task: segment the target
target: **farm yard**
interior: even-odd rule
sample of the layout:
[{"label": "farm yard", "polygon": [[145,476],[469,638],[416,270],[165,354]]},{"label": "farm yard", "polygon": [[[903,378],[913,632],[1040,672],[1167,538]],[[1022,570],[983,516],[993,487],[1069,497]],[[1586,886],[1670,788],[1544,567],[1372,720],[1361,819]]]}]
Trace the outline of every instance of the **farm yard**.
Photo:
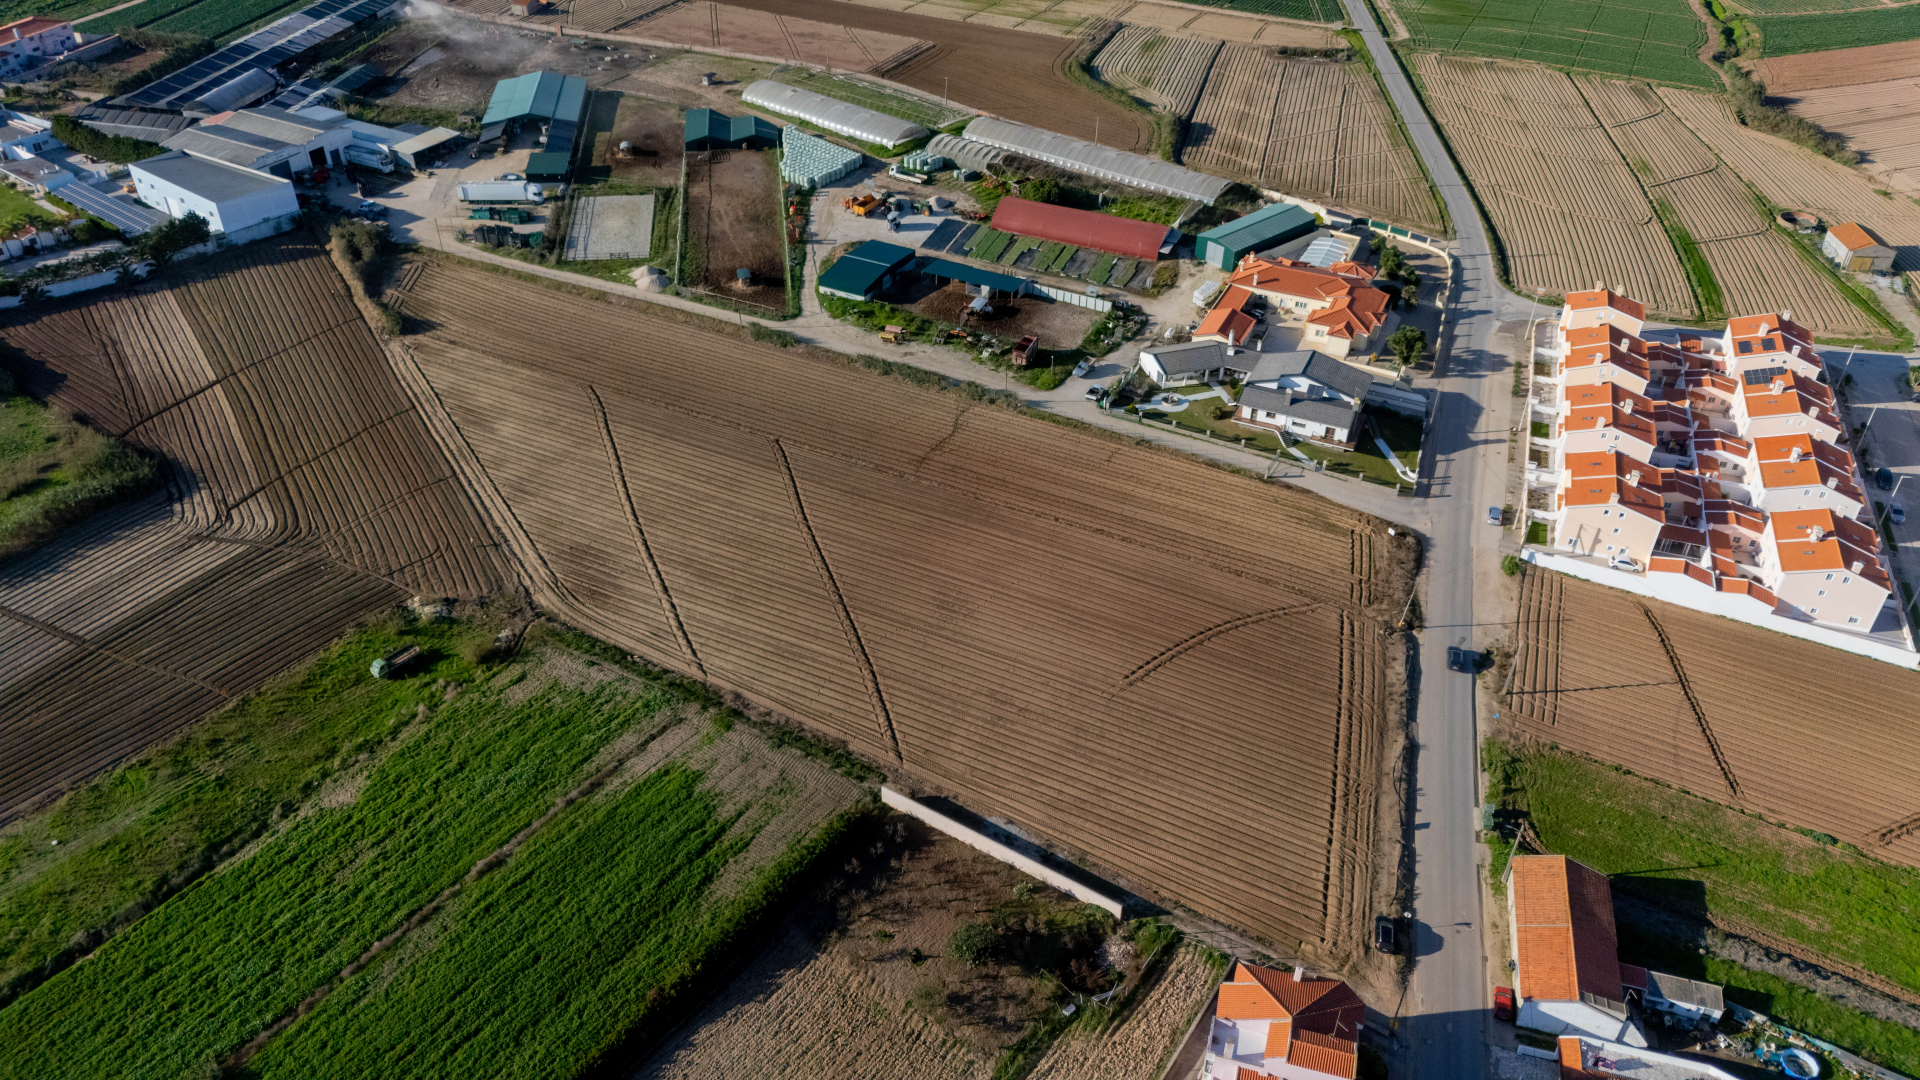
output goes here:
[{"label": "farm yard", "polygon": [[[1860,167],[1893,191],[1911,197],[1920,195],[1920,80],[1910,75],[1893,81],[1861,83],[1801,90],[1790,95],[1792,112],[1846,139],[1847,147],[1861,155]],[[1920,69],[1909,65],[1908,72]]]},{"label": "farm yard", "polygon": [[1719,87],[1717,75],[1700,60],[1696,52],[1706,41],[1706,26],[1684,0],[1601,0],[1591,3],[1570,4],[1539,0],[1392,0],[1392,9],[1404,23],[1415,47],[1516,60],[1697,87]]},{"label": "farm yard", "polygon": [[[687,210],[685,248],[679,281],[730,301],[783,313],[787,307],[786,269],[779,220],[780,181],[771,151],[724,150],[687,154],[686,206]],[[746,268],[752,275],[744,285],[735,272]]]},{"label": "farm yard", "polygon": [[1651,311],[1686,320],[1701,316],[1687,276],[1635,173],[1616,151],[1572,80],[1562,72],[1536,66],[1444,57],[1417,54],[1412,65],[1428,103],[1497,231],[1513,286],[1524,294],[1539,288],[1556,295],[1602,283],[1644,301]]},{"label": "farm yard", "polygon": [[[1706,798],[1838,838],[1879,859],[1920,867],[1920,726],[1907,706],[1920,684],[1920,675],[1838,650],[1548,572],[1527,572],[1521,585],[1509,716],[1520,735],[1608,761]],[[1808,724],[1810,708],[1820,721]]]},{"label": "farm yard", "polygon": [[0,648],[11,660],[0,674],[0,817],[123,758],[252,687],[329,640],[360,616],[411,595],[480,596],[507,583],[486,529],[459,488],[322,248],[299,233],[238,249],[217,264],[131,291],[34,306],[0,328],[6,363],[24,390],[167,462],[168,494],[103,513],[0,571]]},{"label": "farm yard", "polygon": [[[644,306],[542,293],[538,326],[524,317],[527,282],[433,257],[416,263],[397,299],[406,316],[434,329],[407,339],[409,355],[448,413],[436,430],[506,537],[538,603],[589,632],[800,720],[815,731],[1067,846],[1119,878],[1275,942],[1343,956],[1358,945],[1372,870],[1380,747],[1393,697],[1379,623],[1405,595],[1406,554],[1377,522],[1311,496],[1028,418],[964,394],[934,392],[870,372],[839,355],[761,345],[722,324]],[[1178,568],[1185,587],[1142,621],[1122,568],[1146,562]],[[1042,552],[1075,551],[1081,571],[1054,588],[1009,569]],[[1227,713],[1193,687],[1229,670],[1242,690]],[[720,349],[730,358],[729,378],[717,383],[705,358]],[[1249,764],[1231,776],[1214,767],[1225,754]],[[1215,858],[1230,843],[1242,857]]]},{"label": "farm yard", "polygon": [[1895,268],[1904,271],[1920,270],[1920,206],[1909,199],[1878,193],[1867,176],[1786,141],[1743,126],[1720,98],[1666,87],[1659,92],[1671,110],[1730,167],[1777,207],[1811,211],[1827,222],[1860,222],[1869,226],[1896,250]]},{"label": "farm yard", "polygon": [[1067,352],[1077,346],[1098,318],[1090,309],[1033,296],[997,300],[989,314],[979,314],[968,311],[970,299],[961,283],[951,282],[935,287],[907,286],[876,298],[939,322],[991,334],[1010,341],[1029,334],[1036,336],[1042,349]]},{"label": "farm yard", "polygon": [[[683,110],[678,106],[632,93],[603,91],[591,94],[586,127],[591,148],[589,160],[591,164],[580,170],[582,182],[605,181],[615,193],[628,193],[630,189],[673,188],[679,185],[684,134]],[[635,154],[622,158],[617,151],[622,142],[631,143]]]},{"label": "farm yard", "polygon": [[1190,121],[1182,159],[1192,167],[1385,217],[1399,224],[1443,232],[1439,204],[1376,81],[1364,64],[1277,56],[1265,49],[1228,45],[1215,59]]},{"label": "farm yard", "polygon": [[[1685,240],[1698,248],[1711,281],[1695,281],[1696,298],[1702,300],[1703,316],[1718,317],[1790,309],[1797,320],[1822,337],[1860,338],[1880,335],[1881,327],[1839,291],[1830,272],[1812,264],[1756,205],[1747,188],[1669,109],[1650,85],[1582,76],[1574,81],[1654,199],[1669,208]],[[1706,300],[1718,300],[1717,311]]]},{"label": "farm yard", "polygon": [[[221,1061],[266,1078],[389,1075],[425,1059],[442,1069],[573,1075],[610,1054],[629,1032],[690,984],[687,974],[779,901],[788,882],[844,829],[848,813],[869,799],[859,784],[656,681],[632,675],[543,631],[513,661],[472,669],[458,682],[416,674],[429,692],[412,711],[386,712],[350,768],[282,814],[246,850],[112,938],[106,945],[0,1011],[0,1034],[10,1049],[0,1075],[187,1075]],[[280,704],[256,709],[263,722],[315,702],[279,688]]]}]

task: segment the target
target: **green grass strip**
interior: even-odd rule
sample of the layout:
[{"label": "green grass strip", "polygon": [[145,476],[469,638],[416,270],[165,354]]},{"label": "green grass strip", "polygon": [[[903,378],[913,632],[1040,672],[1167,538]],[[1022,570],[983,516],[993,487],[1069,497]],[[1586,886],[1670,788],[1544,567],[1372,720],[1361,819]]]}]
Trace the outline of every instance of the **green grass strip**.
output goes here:
[{"label": "green grass strip", "polygon": [[1725,318],[1725,304],[1721,289],[1701,249],[1681,222],[1671,203],[1656,196],[1653,201],[1658,218],[1673,244],[1688,278],[1697,303],[1700,309],[1699,316],[1702,321],[1717,321]]}]

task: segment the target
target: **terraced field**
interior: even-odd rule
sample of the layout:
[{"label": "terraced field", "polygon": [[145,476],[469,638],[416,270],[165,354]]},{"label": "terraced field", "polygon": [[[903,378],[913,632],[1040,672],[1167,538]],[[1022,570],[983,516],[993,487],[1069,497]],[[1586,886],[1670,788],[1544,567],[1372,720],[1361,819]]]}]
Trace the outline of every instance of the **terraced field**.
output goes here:
[{"label": "terraced field", "polygon": [[1258,47],[1227,45],[1220,51],[1191,117],[1182,161],[1192,167],[1436,231],[1441,229],[1439,206],[1377,83],[1363,65],[1312,58],[1287,58]]},{"label": "terraced field", "polygon": [[1207,80],[1208,72],[1224,44],[1220,41],[1170,38],[1154,27],[1124,26],[1095,54],[1089,68],[1103,82],[1125,89],[1171,113],[1184,117],[1191,113]]},{"label": "terraced field", "polygon": [[1867,176],[1787,142],[1741,125],[1720,98],[1671,88],[1658,91],[1671,110],[1729,165],[1776,206],[1812,211],[1828,222],[1857,221],[1868,225],[1896,250],[1895,268],[1906,271],[1920,270],[1920,207],[1911,200],[1877,192]]},{"label": "terraced field", "polygon": [[[412,390],[444,407],[434,429],[501,529],[538,602],[593,634],[763,703],[945,791],[1079,849],[1113,874],[1273,941],[1351,948],[1360,936],[1371,861],[1379,749],[1390,701],[1379,620],[1405,596],[1382,523],[1306,495],[863,371],[841,357],[764,346],[656,309],[543,294],[538,326],[523,318],[529,283],[437,259],[412,266],[399,293],[403,311],[435,329],[407,340]],[[1128,583],[1137,565],[1164,567],[1186,585],[1143,620]],[[1024,569],[1035,552],[1076,551],[1073,580]],[[728,355],[731,375],[716,382],[704,357]],[[1209,689],[1226,677],[1238,688],[1228,701]]]},{"label": "terraced field", "polygon": [[333,638],[359,615],[415,594],[478,596],[508,583],[487,531],[430,439],[328,258],[312,241],[291,237],[246,247],[177,283],[17,310],[0,330],[8,364],[26,390],[169,462],[169,496],[111,511],[0,572],[0,746],[0,814],[97,771],[242,692]]},{"label": "terraced field", "polygon": [[1920,675],[1802,640],[1548,572],[1529,571],[1521,586],[1510,714],[1527,736],[1621,765],[1708,798],[1838,837],[1879,858],[1920,866],[1920,726],[1910,705],[1920,687]]},{"label": "terraced field", "polygon": [[1725,315],[1787,309],[1820,336],[1856,337],[1879,334],[1880,327],[1841,294],[1829,273],[1812,264],[1756,205],[1744,183],[1667,108],[1661,96],[1645,83],[1579,77],[1574,81],[1653,197],[1673,207],[1675,217],[1705,258],[1723,298]]},{"label": "terraced field", "polygon": [[1538,288],[1552,294],[1593,287],[1596,281],[1643,300],[1653,312],[1691,320],[1699,315],[1685,272],[1641,185],[1567,74],[1543,67],[1418,54],[1412,67],[1424,85],[1425,97],[1499,234],[1513,284],[1524,293]]}]

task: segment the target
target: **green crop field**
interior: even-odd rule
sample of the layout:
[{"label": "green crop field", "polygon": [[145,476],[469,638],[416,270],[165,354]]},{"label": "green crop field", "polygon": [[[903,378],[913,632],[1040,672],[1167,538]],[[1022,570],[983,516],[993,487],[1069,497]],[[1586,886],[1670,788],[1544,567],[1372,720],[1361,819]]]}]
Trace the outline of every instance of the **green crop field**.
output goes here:
[{"label": "green crop field", "polygon": [[1762,50],[1765,55],[1782,55],[1881,44],[1920,39],[1920,3],[1905,6],[1809,15],[1763,15],[1755,20],[1760,28]]},{"label": "green crop field", "polygon": [[1534,61],[1545,64],[1699,87],[1720,87],[1719,79],[1696,55],[1706,38],[1706,27],[1683,0],[1614,0],[1556,3],[1545,0],[1396,0],[1395,4],[1417,46],[1439,51]]},{"label": "green crop field", "polygon": [[145,24],[149,28],[157,31],[198,35],[220,40],[259,21],[299,10],[307,0],[202,0],[170,15]]},{"label": "green crop field", "polygon": [[[305,668],[7,831],[0,845],[0,946],[22,995],[0,1011],[0,1077],[214,1075],[242,1046],[257,1052],[246,1066],[259,1077],[578,1075],[696,977],[716,953],[765,912],[864,801],[860,787],[796,749],[781,749],[676,687],[624,672],[586,640],[536,631],[517,660],[483,666],[474,659],[491,635],[468,627],[394,622],[357,632]],[[401,642],[427,650],[422,670],[396,681],[371,680],[365,664]],[[90,957],[33,986],[32,967],[60,955],[71,937],[89,946],[120,926]],[[304,1000],[314,1008],[276,1031]]]},{"label": "green crop field", "polygon": [[[10,377],[0,368],[0,558],[35,545],[72,522],[155,484],[156,467],[121,443],[54,412],[29,397],[17,393]],[[0,209],[7,208],[11,198],[25,199],[9,188],[0,188]]]},{"label": "green crop field", "polygon": [[1340,0],[1183,0],[1189,4],[1247,12],[1278,17],[1330,23],[1346,23],[1346,13]]}]

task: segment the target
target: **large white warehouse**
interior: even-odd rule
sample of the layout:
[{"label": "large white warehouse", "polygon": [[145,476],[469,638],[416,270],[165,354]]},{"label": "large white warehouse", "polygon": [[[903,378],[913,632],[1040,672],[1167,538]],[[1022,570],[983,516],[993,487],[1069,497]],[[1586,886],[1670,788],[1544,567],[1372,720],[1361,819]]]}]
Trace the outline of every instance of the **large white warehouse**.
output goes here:
[{"label": "large white warehouse", "polygon": [[1225,193],[1231,181],[1196,172],[1160,160],[1110,148],[1036,128],[991,117],[981,117],[971,121],[965,131],[966,139],[1082,174],[1179,197],[1211,203]]},{"label": "large white warehouse", "polygon": [[759,80],[747,87],[742,96],[743,102],[784,115],[795,117],[815,126],[854,139],[891,148],[927,136],[930,132],[925,126],[796,87],[770,80]]},{"label": "large white warehouse", "polygon": [[177,150],[129,165],[138,200],[177,219],[193,212],[208,220],[212,232],[238,244],[285,230],[300,209],[293,185],[289,180],[211,158],[199,157]]}]

